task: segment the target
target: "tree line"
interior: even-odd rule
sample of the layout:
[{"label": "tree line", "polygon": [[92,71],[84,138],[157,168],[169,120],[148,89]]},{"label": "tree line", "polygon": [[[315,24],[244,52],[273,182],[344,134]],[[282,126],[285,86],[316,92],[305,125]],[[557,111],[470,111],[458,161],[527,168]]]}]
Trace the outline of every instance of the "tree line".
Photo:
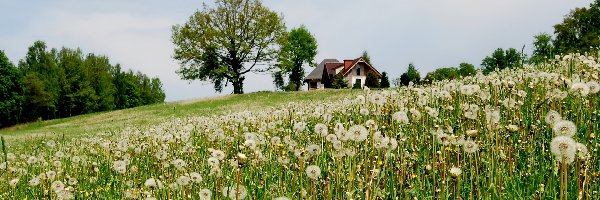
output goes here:
[{"label": "tree line", "polygon": [[151,78],[144,74],[130,70],[122,71],[120,64],[111,65],[108,57],[90,53],[86,55],[79,49],[72,49],[64,47],[60,49],[53,48],[49,50],[43,41],[36,41],[28,50],[24,58],[20,60],[16,66],[9,61],[4,52],[0,50],[0,127],[10,126],[18,123],[60,118],[102,111],[108,111],[164,102],[165,96],[161,81],[157,78]]},{"label": "tree line", "polygon": [[524,54],[522,49],[520,53],[515,48],[510,48],[506,50],[499,48],[494,51],[491,56],[487,56],[482,62],[481,66],[484,74],[497,70],[519,67],[525,64],[537,64],[545,62],[557,55],[572,53],[583,53],[581,54],[591,53],[595,54],[600,48],[600,0],[596,0],[587,7],[573,9],[565,17],[562,22],[553,26],[554,30],[554,35],[546,33],[541,33],[534,36],[533,47],[531,58]]},{"label": "tree line", "polygon": [[[496,70],[521,67],[525,64],[537,64],[545,62],[557,55],[572,53],[590,54],[595,55],[600,49],[600,0],[596,0],[588,7],[572,9],[569,14],[565,16],[562,22],[553,26],[554,30],[554,36],[547,33],[541,33],[534,36],[533,47],[533,51],[530,57],[523,53],[524,47],[519,51],[514,48],[505,49],[499,48],[495,49],[491,55],[485,57],[482,61],[480,69],[483,74],[487,74]],[[415,66],[411,62],[406,72],[393,81],[396,86],[407,85],[411,82],[415,84],[450,79],[455,79],[460,77],[473,75],[477,72],[473,65],[466,63],[461,63],[459,68],[452,67],[435,69],[436,70],[427,74],[423,80],[422,80]]]}]

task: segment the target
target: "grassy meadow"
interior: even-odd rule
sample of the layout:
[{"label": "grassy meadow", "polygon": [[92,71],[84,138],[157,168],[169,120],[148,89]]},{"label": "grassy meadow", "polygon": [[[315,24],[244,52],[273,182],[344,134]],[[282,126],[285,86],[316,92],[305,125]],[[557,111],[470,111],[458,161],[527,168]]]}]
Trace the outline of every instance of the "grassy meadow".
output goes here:
[{"label": "grassy meadow", "polygon": [[501,71],[449,81],[384,90],[334,90],[288,93],[265,92],[148,106],[125,110],[26,124],[0,131],[4,139],[0,161],[0,199],[600,199],[600,139],[599,60],[595,57],[568,55],[541,65]]}]

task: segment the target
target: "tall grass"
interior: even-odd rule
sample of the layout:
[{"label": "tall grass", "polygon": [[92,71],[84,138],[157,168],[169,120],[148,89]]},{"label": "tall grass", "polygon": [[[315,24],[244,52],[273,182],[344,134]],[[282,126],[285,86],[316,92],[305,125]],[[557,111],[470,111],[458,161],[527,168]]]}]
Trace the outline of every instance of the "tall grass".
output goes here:
[{"label": "tall grass", "polygon": [[[381,91],[366,90],[343,99],[306,102],[290,102],[279,106],[247,108],[226,114],[177,118],[172,117],[158,124],[128,127],[116,131],[95,133],[85,138],[43,139],[9,147],[6,160],[0,167],[0,199],[42,199],[46,198],[111,199],[131,198],[186,199],[364,199],[600,199],[600,177],[599,141],[596,135],[600,130],[597,85],[600,68],[597,59],[578,55],[568,55],[542,65],[494,72],[486,76],[480,74],[459,80],[438,82],[425,86],[413,86]],[[550,113],[557,113],[557,119],[574,122],[575,132],[570,138],[579,144],[574,155],[551,149],[553,141],[564,132],[553,130],[559,120],[545,120]],[[571,149],[571,143],[558,147]]]}]

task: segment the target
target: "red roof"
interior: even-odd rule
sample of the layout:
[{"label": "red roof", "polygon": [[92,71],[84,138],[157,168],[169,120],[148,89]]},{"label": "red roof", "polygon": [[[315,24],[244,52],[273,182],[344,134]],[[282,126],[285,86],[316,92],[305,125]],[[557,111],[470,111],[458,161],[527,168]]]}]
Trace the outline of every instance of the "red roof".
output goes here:
[{"label": "red roof", "polygon": [[360,57],[358,58],[353,60],[353,61],[349,66],[344,68],[343,75],[345,76],[359,61],[363,61],[366,65],[375,71],[377,75],[381,76],[381,73],[372,66],[371,65],[371,64],[363,60],[362,57]]},{"label": "red roof", "polygon": [[335,76],[335,70],[338,68],[343,67],[344,64],[342,63],[326,63],[325,66],[327,70],[328,75],[329,74],[334,74]]}]

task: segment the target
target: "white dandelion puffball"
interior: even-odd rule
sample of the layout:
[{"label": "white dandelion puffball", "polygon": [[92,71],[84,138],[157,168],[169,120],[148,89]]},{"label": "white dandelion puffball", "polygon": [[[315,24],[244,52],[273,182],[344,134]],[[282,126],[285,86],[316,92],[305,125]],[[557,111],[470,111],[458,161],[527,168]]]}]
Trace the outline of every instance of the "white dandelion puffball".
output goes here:
[{"label": "white dandelion puffball", "polygon": [[316,144],[311,144],[309,145],[308,145],[306,149],[308,153],[310,153],[312,155],[317,155],[321,153],[321,146],[320,146]]},{"label": "white dandelion puffball", "polygon": [[572,137],[576,134],[577,130],[577,126],[573,122],[566,120],[560,120],[553,125],[553,129],[554,133],[558,136],[565,136]]},{"label": "white dandelion puffball", "polygon": [[225,153],[223,151],[219,150],[215,150],[211,153],[212,157],[219,159],[217,160],[223,160],[225,157]]},{"label": "white dandelion puffball", "polygon": [[12,187],[16,187],[17,183],[18,185],[19,179],[20,178],[15,178],[9,181],[9,185]]},{"label": "white dandelion puffball", "polygon": [[398,111],[400,112],[396,112],[392,115],[392,119],[396,121],[397,123],[402,124],[408,124],[409,122],[409,120],[406,112],[402,111]]},{"label": "white dandelion puffball", "polygon": [[586,96],[590,93],[590,89],[588,85],[589,84],[579,82],[577,83],[573,83],[571,86],[570,90],[573,92],[585,97]]},{"label": "white dandelion puffball", "polygon": [[53,191],[58,192],[56,191],[61,191],[65,189],[65,185],[60,181],[54,181],[53,183],[52,181],[51,187]]},{"label": "white dandelion puffball", "polygon": [[319,167],[315,165],[311,165],[306,168],[306,173],[309,178],[316,180],[320,178],[321,176],[321,171]]},{"label": "white dandelion puffball", "polygon": [[189,176],[194,183],[201,183],[203,179],[202,180],[202,176],[199,173],[195,172],[193,172],[189,174]]},{"label": "white dandelion puffball", "polygon": [[471,140],[466,140],[463,144],[463,148],[466,153],[471,154],[475,153],[479,151],[479,145],[475,142]]},{"label": "white dandelion puffball", "polygon": [[176,183],[181,186],[186,186],[191,184],[192,182],[192,181],[189,176],[182,175],[177,178]]},{"label": "white dandelion puffball", "polygon": [[316,124],[314,128],[314,132],[319,135],[323,137],[327,136],[328,134],[328,129],[327,125],[320,123],[318,124]]},{"label": "white dandelion puffball", "polygon": [[546,114],[545,118],[545,122],[551,125],[553,125],[557,122],[561,120],[561,116],[557,111],[551,110]]},{"label": "white dandelion puffball", "polygon": [[452,167],[449,171],[451,176],[455,178],[460,176],[462,174],[462,170],[460,168],[456,167]]},{"label": "white dandelion puffball", "polygon": [[600,84],[598,82],[594,81],[589,81],[591,82],[587,82],[587,84],[589,89],[589,93],[591,94],[595,94],[599,92],[600,90]]},{"label": "white dandelion puffball", "polygon": [[115,161],[113,164],[113,169],[116,171],[121,174],[125,174],[126,172],[126,162],[122,160],[118,161]]},{"label": "white dandelion puffball", "polygon": [[222,192],[223,192],[223,196],[228,197],[231,199],[245,199],[247,195],[247,191],[244,185],[235,185],[231,187],[225,187]]},{"label": "white dandelion puffball", "polygon": [[365,126],[359,125],[354,125],[348,129],[348,133],[350,137],[351,140],[356,141],[363,141],[367,139],[369,133]]},{"label": "white dandelion puffball", "polygon": [[558,161],[562,162],[564,161],[568,164],[572,163],[574,161],[575,155],[577,150],[576,143],[571,137],[565,136],[556,136],[551,142],[550,146],[551,152],[555,155],[558,160]]},{"label": "white dandelion puffball", "polygon": [[208,189],[205,188],[201,190],[200,189],[199,194],[200,200],[211,200],[212,196],[212,192]]},{"label": "white dandelion puffball", "polygon": [[145,186],[151,189],[157,189],[157,188],[159,189],[163,187],[162,182],[159,181],[159,180],[152,178],[147,179],[144,183],[144,187]]}]

